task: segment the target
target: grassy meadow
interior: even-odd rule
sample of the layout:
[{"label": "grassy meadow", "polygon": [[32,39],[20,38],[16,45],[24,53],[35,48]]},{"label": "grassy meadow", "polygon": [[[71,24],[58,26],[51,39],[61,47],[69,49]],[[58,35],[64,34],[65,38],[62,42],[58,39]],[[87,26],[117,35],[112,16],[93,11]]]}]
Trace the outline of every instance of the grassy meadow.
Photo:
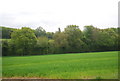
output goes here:
[{"label": "grassy meadow", "polygon": [[45,55],[27,56],[19,56],[3,57],[2,62],[3,60],[3,70],[2,74],[3,78],[15,78],[15,77],[19,78],[23,77],[28,78],[35,78],[33,77],[39,78],[56,79],[117,79],[118,77],[118,51],[114,51],[110,52],[101,52],[83,53],[79,53],[63,54]]}]

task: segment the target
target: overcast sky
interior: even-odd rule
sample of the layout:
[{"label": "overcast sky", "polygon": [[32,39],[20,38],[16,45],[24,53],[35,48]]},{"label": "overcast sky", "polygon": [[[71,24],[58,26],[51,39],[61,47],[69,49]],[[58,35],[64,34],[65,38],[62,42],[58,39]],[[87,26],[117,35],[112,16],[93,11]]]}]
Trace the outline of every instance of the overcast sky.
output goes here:
[{"label": "overcast sky", "polygon": [[79,25],[80,29],[83,30],[83,27],[86,25],[92,25],[99,28],[118,27],[118,1],[120,0],[0,0],[0,26],[5,26],[14,28],[18,28],[25,27],[25,26],[30,27],[34,29],[40,26],[41,26],[48,32],[53,32],[58,30],[58,26],[59,27],[63,30],[67,25],[75,24],[73,25]]}]

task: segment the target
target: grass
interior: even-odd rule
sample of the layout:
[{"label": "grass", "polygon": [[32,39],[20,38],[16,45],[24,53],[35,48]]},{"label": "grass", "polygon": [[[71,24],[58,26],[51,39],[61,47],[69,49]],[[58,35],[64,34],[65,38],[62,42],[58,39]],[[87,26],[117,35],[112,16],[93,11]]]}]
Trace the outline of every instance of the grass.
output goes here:
[{"label": "grass", "polygon": [[2,76],[2,57],[0,55],[0,80]]},{"label": "grass", "polygon": [[30,56],[23,56],[7,57],[3,57],[3,78],[8,77],[16,77],[21,78],[23,77],[32,78],[30,77],[35,78],[33,77],[39,78],[56,79],[99,79],[97,78],[106,79],[117,79],[118,77],[118,51],[113,51],[115,52],[103,52],[85,53],[78,53],[54,55],[48,55]]}]

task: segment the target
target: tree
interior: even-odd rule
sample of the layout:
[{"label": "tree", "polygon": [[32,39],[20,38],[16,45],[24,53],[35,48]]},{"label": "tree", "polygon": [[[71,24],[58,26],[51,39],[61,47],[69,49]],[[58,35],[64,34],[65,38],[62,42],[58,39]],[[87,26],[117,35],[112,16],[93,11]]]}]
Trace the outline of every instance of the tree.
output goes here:
[{"label": "tree", "polygon": [[9,54],[8,49],[8,40],[6,39],[2,40],[0,40],[2,43],[2,54],[3,56],[7,56]]},{"label": "tree", "polygon": [[88,51],[98,51],[99,50],[98,46],[99,47],[97,43],[98,43],[99,39],[100,30],[99,32],[100,29],[93,27],[95,26],[90,25],[88,26],[84,26],[84,30],[83,33],[86,39],[85,41],[86,45],[87,43]]},{"label": "tree", "polygon": [[49,55],[50,54],[52,54],[56,53],[56,48],[55,41],[52,39],[51,38],[48,42],[48,47],[49,45],[48,50]]},{"label": "tree", "polygon": [[48,39],[53,39],[53,37],[54,33],[52,32],[47,32],[46,35]]},{"label": "tree", "polygon": [[31,29],[27,27],[22,27],[22,29],[19,29],[15,31],[11,34],[11,38],[14,43],[15,43],[16,47],[17,51],[16,49],[17,53],[17,54],[22,55],[27,55],[31,54],[31,52],[33,48],[36,43],[37,40],[35,35],[32,29]]},{"label": "tree", "polygon": [[95,27],[91,25],[89,26],[85,26],[85,28],[83,32],[85,36],[86,40],[85,43],[88,45],[89,51],[101,51],[114,50],[118,48],[116,48],[117,46],[116,47],[117,43],[116,44],[117,40],[118,37],[117,30],[113,28],[101,29],[95,28]]},{"label": "tree", "polygon": [[55,48],[57,53],[65,53],[68,48],[67,34],[66,34],[63,32],[56,32],[53,37],[56,48]]},{"label": "tree", "polygon": [[109,29],[102,29],[99,36],[99,41],[96,42],[98,42],[100,47],[101,47],[102,51],[105,50],[103,51],[108,50],[117,50],[117,46],[118,42],[117,44],[118,40],[118,34],[111,28],[107,28]]},{"label": "tree", "polygon": [[45,36],[46,35],[46,31],[41,27],[37,27],[39,28],[35,29],[35,33],[36,37]]},{"label": "tree", "polygon": [[[85,52],[101,51],[105,51],[120,50],[119,48],[120,44],[119,45],[120,39],[119,32],[120,28],[109,28],[103,29],[95,28],[95,27],[91,25],[87,26],[85,26],[83,31],[81,31],[77,25],[69,25],[65,28],[64,32],[63,30],[62,32],[60,28],[58,28],[58,31],[54,33],[52,32],[47,32],[41,27],[39,27],[35,30],[33,30],[27,27],[24,27],[20,29],[11,29],[13,28],[0,27],[0,31],[0,32],[3,32],[3,37],[5,39],[0,39],[2,42],[1,46],[3,53],[4,56],[17,55],[27,55],[34,54],[32,55],[39,54],[45,54],[68,53]],[[3,31],[1,29],[2,28],[3,28]]]},{"label": "tree", "polygon": [[2,39],[10,39],[11,37],[11,33],[15,30],[17,30],[15,28],[11,28],[0,26],[0,29],[3,29],[1,30],[0,31],[1,33],[2,31]]},{"label": "tree", "polygon": [[37,38],[37,41],[35,49],[36,52],[34,53],[39,54],[47,54],[48,52],[48,46],[49,48],[48,43],[48,38],[44,36],[45,37],[41,37]]},{"label": "tree", "polygon": [[69,47],[69,52],[81,52],[81,50],[82,50],[84,46],[84,42],[81,40],[83,37],[81,30],[80,31],[79,26],[75,25],[68,25],[65,29],[65,34],[67,34],[67,39]]}]

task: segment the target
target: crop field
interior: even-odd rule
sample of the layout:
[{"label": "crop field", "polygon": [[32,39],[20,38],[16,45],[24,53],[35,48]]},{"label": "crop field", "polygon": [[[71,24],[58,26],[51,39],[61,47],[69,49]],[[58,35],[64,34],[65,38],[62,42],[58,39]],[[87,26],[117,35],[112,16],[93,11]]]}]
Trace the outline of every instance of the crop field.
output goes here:
[{"label": "crop field", "polygon": [[2,58],[3,64],[2,77],[5,78],[33,78],[50,79],[117,79],[118,77],[118,51],[114,51],[110,52],[101,52],[83,53],[79,53],[63,54],[45,55],[27,56],[22,56],[4,57]]}]

